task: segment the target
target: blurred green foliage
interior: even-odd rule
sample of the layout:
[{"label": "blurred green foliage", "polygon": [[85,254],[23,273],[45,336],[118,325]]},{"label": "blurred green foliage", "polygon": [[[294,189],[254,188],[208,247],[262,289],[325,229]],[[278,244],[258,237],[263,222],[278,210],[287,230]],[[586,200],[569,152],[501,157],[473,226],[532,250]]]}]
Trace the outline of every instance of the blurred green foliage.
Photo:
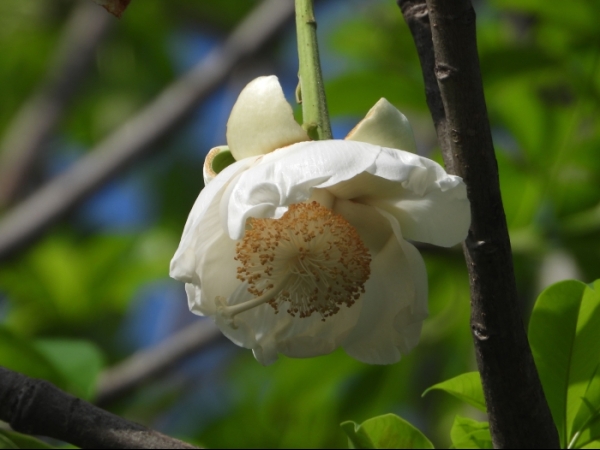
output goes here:
[{"label": "blurred green foliage", "polygon": [[[483,0],[475,2],[478,18],[478,41],[487,102],[496,146],[502,192],[511,235],[519,291],[526,318],[538,293],[551,282],[568,276],[587,282],[600,277],[600,133],[599,2],[580,0]],[[145,387],[109,406],[113,411],[210,447],[344,447],[348,440],[337,424],[350,419],[359,423],[378,415],[395,412],[414,424],[440,448],[455,443],[477,429],[473,421],[486,419],[480,411],[435,390],[422,399],[423,390],[475,368],[469,326],[469,284],[460,249],[423,249],[430,281],[430,318],[426,321],[420,346],[396,365],[381,367],[363,366],[340,351],[312,360],[283,359],[264,369],[247,352],[239,351],[211,376],[181,384],[169,377]],[[133,297],[147,284],[165,278],[189,209],[202,186],[200,158],[191,155],[197,144],[185,130],[164,140],[159,153],[132,169],[146,181],[160,218],[140,230],[118,232],[85,228],[72,216],[59,224],[38,242],[0,270],[0,364],[46,379],[81,396],[93,398],[93,382],[105,361],[112,363],[124,356],[116,344]],[[56,136],[84,151],[116,128],[178,75],[171,38],[178,33],[199,31],[223,38],[256,2],[245,0],[135,0],[96,51],[96,63],[62,121]],[[343,0],[344,7],[328,29],[319,28],[323,46],[346,61],[343,71],[325,81],[333,119],[360,118],[382,96],[406,113],[413,125],[421,153],[441,161],[425,102],[422,77],[413,41],[394,0],[364,2]],[[46,72],[49,58],[68,13],[76,2],[69,0],[3,0],[0,4],[0,87],[0,134]],[[187,427],[169,424],[170,411],[200,383],[213,383],[218,399],[204,393],[185,411]],[[265,61],[282,59],[281,51],[292,46],[274,45],[245,65],[252,77],[263,69]],[[468,416],[457,425],[455,415]],[[291,40],[292,29],[280,39]]]}]

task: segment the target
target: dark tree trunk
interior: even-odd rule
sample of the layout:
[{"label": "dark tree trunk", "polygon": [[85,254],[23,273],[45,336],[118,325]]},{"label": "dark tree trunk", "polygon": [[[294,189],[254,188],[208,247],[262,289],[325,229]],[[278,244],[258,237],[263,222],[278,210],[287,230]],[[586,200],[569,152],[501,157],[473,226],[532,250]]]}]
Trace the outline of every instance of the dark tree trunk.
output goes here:
[{"label": "dark tree trunk", "polygon": [[522,321],[517,296],[510,243],[500,192],[498,173],[482,85],[476,41],[475,13],[469,0],[397,0],[414,38],[424,74],[427,102],[438,133],[439,141],[448,171],[462,177],[467,185],[468,196],[471,203],[472,221],[468,237],[463,244],[471,285],[471,326],[488,412],[493,443],[496,448],[559,448],[558,436],[538,376]]}]

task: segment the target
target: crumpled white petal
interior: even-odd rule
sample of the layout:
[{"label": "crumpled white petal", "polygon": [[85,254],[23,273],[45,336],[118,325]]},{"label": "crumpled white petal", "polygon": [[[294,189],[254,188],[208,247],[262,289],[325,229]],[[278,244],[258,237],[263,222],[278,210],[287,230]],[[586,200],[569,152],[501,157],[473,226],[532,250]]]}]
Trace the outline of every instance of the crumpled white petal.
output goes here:
[{"label": "crumpled white petal", "polygon": [[408,192],[400,198],[395,199],[369,198],[367,202],[392,214],[398,221],[404,235],[412,240],[445,247],[449,247],[457,244],[466,238],[466,233],[470,224],[470,205],[466,197],[466,189],[464,185],[459,185],[452,190],[446,191],[433,190],[421,196]]},{"label": "crumpled white petal", "polygon": [[388,101],[382,97],[369,111],[363,120],[357,124],[355,128],[347,135],[346,139],[364,142],[385,147],[409,151],[410,152],[416,152],[416,144],[411,126],[407,118]]},{"label": "crumpled white petal", "polygon": [[265,154],[282,147],[299,142],[308,141],[309,137],[300,125],[294,120],[292,108],[285,99],[282,89],[276,76],[258,77],[248,84],[241,92],[233,108],[227,124],[227,142],[234,157],[237,161],[249,157]]},{"label": "crumpled white petal", "polygon": [[[439,242],[456,244],[465,238],[470,218],[469,206],[464,185],[459,177],[449,175],[435,162],[414,154],[360,142],[330,140],[295,144],[264,156],[252,169],[242,173],[236,184],[231,189],[226,221],[229,234],[232,239],[240,239],[243,235],[247,217],[281,217],[288,205],[308,200],[313,188],[326,189],[336,197],[373,205],[389,211],[386,206],[377,203],[381,198],[385,199],[420,198],[431,204],[435,204],[435,208],[412,208],[401,218],[408,223],[418,223],[422,220],[442,222],[449,211],[455,211],[457,216],[462,214],[458,226],[439,230],[442,236],[423,233],[418,234],[418,227],[408,227],[404,230],[404,223],[399,223],[407,239],[425,238],[424,242]],[[457,229],[462,223],[464,228]]]}]

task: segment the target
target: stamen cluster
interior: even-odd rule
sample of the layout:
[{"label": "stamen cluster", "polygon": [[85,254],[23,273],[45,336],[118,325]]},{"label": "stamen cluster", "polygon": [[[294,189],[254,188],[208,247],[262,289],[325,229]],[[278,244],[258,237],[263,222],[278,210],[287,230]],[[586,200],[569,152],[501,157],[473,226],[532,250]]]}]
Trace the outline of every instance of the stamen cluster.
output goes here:
[{"label": "stamen cluster", "polygon": [[248,291],[256,297],[268,294],[270,290],[279,290],[268,296],[268,303],[278,312],[283,303],[287,303],[287,313],[295,317],[305,318],[319,312],[323,320],[338,313],[341,305],[352,306],[365,291],[364,286],[370,275],[371,256],[355,228],[342,217],[315,201],[291,205],[286,213],[279,219],[250,219],[243,239],[237,245],[235,259],[242,264],[237,270],[237,278],[249,284]]}]

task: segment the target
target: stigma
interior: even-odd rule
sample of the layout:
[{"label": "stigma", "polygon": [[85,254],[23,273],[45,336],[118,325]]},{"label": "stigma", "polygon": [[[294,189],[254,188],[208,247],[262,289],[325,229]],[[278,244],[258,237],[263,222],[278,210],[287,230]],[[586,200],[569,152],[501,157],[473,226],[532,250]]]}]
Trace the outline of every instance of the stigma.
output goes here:
[{"label": "stigma", "polygon": [[280,219],[248,219],[248,227],[242,240],[237,243],[235,260],[240,263],[237,272],[237,279],[248,284],[248,290],[255,298],[243,303],[225,307],[223,312],[230,317],[263,304],[269,304],[277,313],[284,311],[294,317],[306,318],[316,313],[324,320],[338,313],[342,307],[352,307],[365,291],[364,286],[370,275],[371,256],[355,228],[340,215],[314,201],[307,203],[293,204]]}]

